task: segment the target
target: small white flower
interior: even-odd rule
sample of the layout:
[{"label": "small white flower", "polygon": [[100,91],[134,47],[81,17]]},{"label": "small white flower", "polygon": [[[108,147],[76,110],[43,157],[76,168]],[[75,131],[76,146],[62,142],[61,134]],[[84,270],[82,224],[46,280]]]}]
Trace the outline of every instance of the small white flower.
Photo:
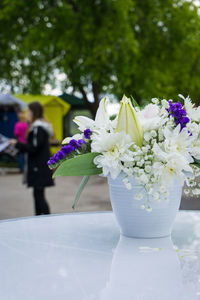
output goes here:
[{"label": "small white flower", "polygon": [[138,156],[134,157],[134,160],[137,162],[141,161],[140,160],[140,158],[141,157]]},{"label": "small white flower", "polygon": [[156,143],[156,139],[153,139],[149,142],[153,145]]},{"label": "small white flower", "polygon": [[186,181],[187,186],[192,187],[194,187],[198,184],[195,182],[196,181],[190,178],[187,178]]},{"label": "small white flower", "polygon": [[148,160],[150,159],[151,160],[149,156],[150,155],[146,155],[144,158],[145,162],[145,165],[151,165],[151,161]]},{"label": "small white flower", "polygon": [[188,189],[184,189],[184,192],[187,196],[190,192],[190,190]]},{"label": "small white flower", "polygon": [[123,180],[124,183],[127,189],[129,190],[133,187],[132,186],[127,177],[126,176]]},{"label": "small white flower", "polygon": [[163,141],[164,137],[164,134],[162,126],[160,129],[159,127],[158,134],[159,141]]},{"label": "small white flower", "polygon": [[143,194],[141,193],[139,193],[135,195],[135,199],[139,201],[143,199]]},{"label": "small white flower", "polygon": [[144,137],[145,141],[148,141],[146,142],[150,141],[151,137],[152,138],[151,132],[150,131],[146,131],[145,133],[144,131]]},{"label": "small white flower", "polygon": [[133,171],[134,173],[133,168],[134,167],[130,167],[128,168],[129,167],[126,168],[122,167],[124,168],[122,169],[124,173],[131,177],[133,176]]},{"label": "small white flower", "polygon": [[148,152],[148,148],[149,147],[145,146],[143,147],[142,148],[142,153],[144,154]]},{"label": "small white flower", "polygon": [[138,171],[138,173],[140,176],[145,175],[146,177],[144,169],[140,168]]},{"label": "small white flower", "polygon": [[158,200],[160,196],[158,192],[156,192],[153,194],[153,198],[156,200]]},{"label": "small white flower", "polygon": [[167,100],[163,99],[161,102],[163,108],[164,106],[165,110],[165,112],[168,107],[169,109],[169,102]]},{"label": "small white flower", "polygon": [[140,167],[142,167],[144,163],[144,160],[140,160],[142,161],[137,162],[137,166]]},{"label": "small white flower", "polygon": [[128,183],[129,181],[127,177],[126,176],[123,180],[124,184]]},{"label": "small white flower", "polygon": [[151,101],[153,104],[159,104],[159,99],[155,98],[152,98]]},{"label": "small white flower", "polygon": [[153,194],[154,190],[153,188],[149,188],[148,190],[148,194],[151,194],[149,195]]},{"label": "small white flower", "polygon": [[152,207],[148,206],[146,209],[147,212],[151,212],[152,211]]},{"label": "small white flower", "polygon": [[192,193],[195,195],[200,195],[200,189],[196,188],[192,190]]},{"label": "small white flower", "polygon": [[151,167],[148,165],[145,166],[145,171],[148,173],[152,172],[151,171]]},{"label": "small white flower", "polygon": [[131,190],[132,186],[130,182],[126,184],[126,188],[129,190]]},{"label": "small white flower", "polygon": [[156,131],[154,130],[152,130],[151,133],[152,137],[154,137],[154,139],[157,135]]},{"label": "small white flower", "polygon": [[160,188],[160,192],[162,193],[166,192],[166,188],[163,184]]}]

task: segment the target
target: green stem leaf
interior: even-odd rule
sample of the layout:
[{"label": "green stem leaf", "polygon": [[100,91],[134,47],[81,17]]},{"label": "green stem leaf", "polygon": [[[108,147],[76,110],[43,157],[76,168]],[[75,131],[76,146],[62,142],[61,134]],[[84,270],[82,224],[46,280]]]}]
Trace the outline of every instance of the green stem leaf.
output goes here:
[{"label": "green stem leaf", "polygon": [[72,208],[75,209],[75,207],[79,199],[81,194],[87,183],[90,177],[91,176],[84,176],[81,182],[75,197],[74,204],[73,202]]}]

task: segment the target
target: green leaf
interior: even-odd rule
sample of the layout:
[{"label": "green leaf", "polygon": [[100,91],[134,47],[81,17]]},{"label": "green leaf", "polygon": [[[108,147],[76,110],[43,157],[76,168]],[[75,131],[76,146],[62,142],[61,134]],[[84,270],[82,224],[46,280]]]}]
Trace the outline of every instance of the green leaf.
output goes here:
[{"label": "green leaf", "polygon": [[194,158],[194,162],[192,164],[200,168],[200,160],[198,160]]},{"label": "green leaf", "polygon": [[91,176],[84,176],[81,182],[75,197],[74,204],[73,202],[72,208],[75,209],[75,207],[79,199],[81,194],[87,183],[90,177]]},{"label": "green leaf", "polygon": [[139,104],[137,102],[133,97],[132,95],[130,96],[133,106],[136,107],[140,108]]},{"label": "green leaf", "polygon": [[58,176],[86,176],[99,174],[103,173],[101,168],[97,168],[93,162],[94,158],[100,154],[98,153],[86,153],[64,161],[56,170],[53,175],[53,179],[54,178]]}]

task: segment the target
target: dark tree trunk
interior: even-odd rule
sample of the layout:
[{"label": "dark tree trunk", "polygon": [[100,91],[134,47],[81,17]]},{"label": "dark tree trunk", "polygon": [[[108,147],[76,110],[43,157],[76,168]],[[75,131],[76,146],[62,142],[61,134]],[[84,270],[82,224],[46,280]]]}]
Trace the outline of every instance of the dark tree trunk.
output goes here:
[{"label": "dark tree trunk", "polygon": [[93,119],[95,118],[96,112],[98,108],[99,102],[99,101],[98,84],[94,82],[92,84],[92,89],[94,98],[94,102],[89,102],[87,95],[83,87],[81,86],[79,86],[79,89],[83,97],[83,99],[85,103],[87,109],[91,112]]}]

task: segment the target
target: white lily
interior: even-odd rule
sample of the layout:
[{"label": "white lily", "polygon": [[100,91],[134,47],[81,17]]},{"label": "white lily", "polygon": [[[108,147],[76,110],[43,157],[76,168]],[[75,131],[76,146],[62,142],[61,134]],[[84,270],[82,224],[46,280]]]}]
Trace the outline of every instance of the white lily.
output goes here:
[{"label": "white lily", "polygon": [[120,103],[121,104],[117,122],[116,132],[124,132],[130,136],[133,142],[137,145],[141,147],[143,142],[143,131],[142,127],[137,118],[135,109],[132,105],[131,101],[124,95]]},{"label": "white lily", "polygon": [[91,119],[87,117],[83,116],[78,116],[76,117],[75,117],[73,121],[78,125],[78,129],[82,132],[86,129],[92,129],[94,126],[94,120]]},{"label": "white lily", "polygon": [[92,129],[97,128],[108,127],[110,120],[109,121],[109,116],[106,109],[109,102],[109,101],[106,97],[102,99],[99,104],[99,107],[96,114],[95,120],[90,119],[90,118],[83,116],[79,116],[75,117],[73,121],[78,125],[79,130],[83,132],[86,128]]},{"label": "white lily", "polygon": [[95,126],[101,128],[103,125],[103,127],[107,127],[107,125],[108,125],[110,121],[109,116],[107,112],[107,106],[109,103],[109,101],[106,97],[104,98],[100,101],[98,109],[96,113],[95,120]]}]

